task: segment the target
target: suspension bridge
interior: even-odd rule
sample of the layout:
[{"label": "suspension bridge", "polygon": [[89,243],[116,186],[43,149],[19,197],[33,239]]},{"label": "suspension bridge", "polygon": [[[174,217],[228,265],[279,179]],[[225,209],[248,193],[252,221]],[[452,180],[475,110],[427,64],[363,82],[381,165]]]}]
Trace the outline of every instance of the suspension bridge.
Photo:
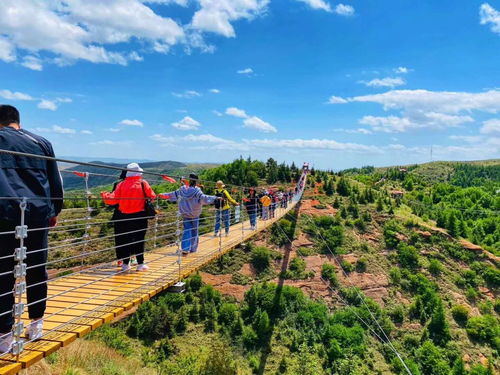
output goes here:
[{"label": "suspension bridge", "polygon": [[[47,282],[48,290],[42,337],[37,340],[31,340],[25,336],[24,329],[29,323],[26,307],[35,302],[27,303],[25,290],[32,285],[26,285],[26,272],[25,255],[18,253],[23,247],[22,235],[19,247],[12,256],[16,264],[11,273],[16,280],[13,292],[16,299],[12,312],[16,322],[13,329],[13,347],[9,353],[0,353],[0,374],[16,374],[103,325],[118,318],[126,312],[169,288],[178,286],[178,282],[269,227],[293,210],[301,198],[308,170],[305,164],[302,176],[297,184],[294,196],[287,204],[277,206],[273,216],[267,220],[258,220],[256,227],[252,226],[242,204],[237,209],[238,213],[234,215],[228,236],[213,235],[214,208],[205,209],[200,228],[206,234],[200,235],[198,251],[182,257],[181,247],[180,214],[163,213],[149,219],[148,236],[143,240],[149,244],[144,253],[146,263],[149,267],[148,272],[126,272],[116,265],[116,260],[84,265],[84,258],[114,252],[114,246],[99,248],[89,252],[89,248],[111,236],[93,238],[90,232],[91,225],[106,225],[110,223],[92,219],[91,194],[88,187],[89,173],[79,173],[84,180],[85,195],[82,199],[86,204],[84,217],[64,221],[52,231],[57,232],[83,230],[82,236],[67,243],[63,241],[51,241],[47,249],[26,249],[27,253],[45,250],[49,252],[78,245],[82,253],[68,257],[49,261],[45,265],[56,266],[58,262],[81,260],[82,265],[52,276]],[[163,175],[151,173],[157,178],[168,179]],[[238,186],[241,198],[244,188]],[[91,164],[64,160],[76,164]],[[23,227],[23,217],[19,226]],[[109,169],[123,169],[113,167]]]}]

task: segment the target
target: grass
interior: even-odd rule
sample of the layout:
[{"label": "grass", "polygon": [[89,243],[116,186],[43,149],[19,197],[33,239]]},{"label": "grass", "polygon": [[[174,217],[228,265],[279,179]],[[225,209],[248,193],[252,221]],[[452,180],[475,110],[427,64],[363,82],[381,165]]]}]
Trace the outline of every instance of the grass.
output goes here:
[{"label": "grass", "polygon": [[158,373],[155,369],[144,367],[141,360],[131,356],[127,357],[123,356],[103,343],[96,341],[83,340],[79,339],[67,347],[62,348],[56,353],[44,360],[24,371],[23,375],[130,375],[153,375]]}]

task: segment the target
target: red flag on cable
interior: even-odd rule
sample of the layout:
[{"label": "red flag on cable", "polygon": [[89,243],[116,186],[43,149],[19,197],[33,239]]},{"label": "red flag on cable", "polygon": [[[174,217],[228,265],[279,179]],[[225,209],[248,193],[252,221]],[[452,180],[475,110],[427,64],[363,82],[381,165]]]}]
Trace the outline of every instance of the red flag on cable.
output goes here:
[{"label": "red flag on cable", "polygon": [[166,175],[162,175],[161,177],[165,180],[171,183],[175,183],[176,181],[175,179]]},{"label": "red flag on cable", "polygon": [[87,174],[86,172],[79,172],[73,171],[75,172],[71,172],[77,176],[84,178],[88,175]]}]

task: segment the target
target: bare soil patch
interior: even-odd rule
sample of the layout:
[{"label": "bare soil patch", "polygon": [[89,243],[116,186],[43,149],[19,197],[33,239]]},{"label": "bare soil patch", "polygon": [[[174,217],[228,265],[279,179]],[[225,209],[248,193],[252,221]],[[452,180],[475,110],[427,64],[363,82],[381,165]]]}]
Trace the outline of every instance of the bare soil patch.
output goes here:
[{"label": "bare soil patch", "polygon": [[332,207],[328,205],[323,209],[315,208],[315,206],[323,204],[321,202],[315,199],[308,199],[301,202],[299,214],[304,214],[312,216],[334,216],[338,211]]},{"label": "bare soil patch", "polygon": [[232,277],[232,274],[220,275],[214,275],[202,272],[200,272],[203,282],[213,286],[216,289],[224,295],[228,295],[233,297],[237,299],[238,301],[242,301],[245,293],[250,287],[249,285],[237,285],[229,283]]}]

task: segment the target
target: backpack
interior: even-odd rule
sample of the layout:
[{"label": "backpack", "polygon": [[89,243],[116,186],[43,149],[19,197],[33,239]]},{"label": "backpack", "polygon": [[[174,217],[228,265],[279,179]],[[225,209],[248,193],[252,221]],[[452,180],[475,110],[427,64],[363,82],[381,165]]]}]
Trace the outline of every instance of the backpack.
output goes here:
[{"label": "backpack", "polygon": [[218,198],[223,198],[221,199],[217,199],[214,204],[216,209],[222,209],[227,203],[226,195],[225,194],[225,190],[221,189],[223,190],[216,191],[215,196]]}]

